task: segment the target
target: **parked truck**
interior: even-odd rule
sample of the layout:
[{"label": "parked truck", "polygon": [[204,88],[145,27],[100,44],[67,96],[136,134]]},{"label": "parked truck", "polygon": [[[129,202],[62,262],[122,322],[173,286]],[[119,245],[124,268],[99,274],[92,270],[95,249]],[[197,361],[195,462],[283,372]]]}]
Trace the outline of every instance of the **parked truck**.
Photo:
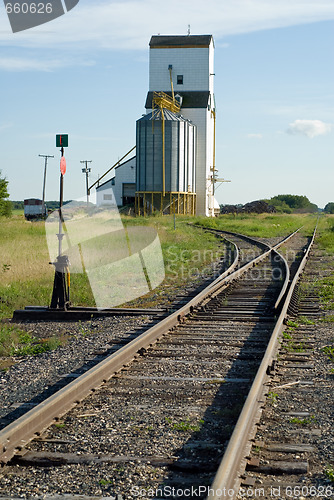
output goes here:
[{"label": "parked truck", "polygon": [[47,213],[47,208],[45,204],[44,203],[44,208],[42,200],[33,198],[31,199],[25,199],[24,202],[24,215],[27,221],[28,220],[41,219],[46,218],[48,211]]}]

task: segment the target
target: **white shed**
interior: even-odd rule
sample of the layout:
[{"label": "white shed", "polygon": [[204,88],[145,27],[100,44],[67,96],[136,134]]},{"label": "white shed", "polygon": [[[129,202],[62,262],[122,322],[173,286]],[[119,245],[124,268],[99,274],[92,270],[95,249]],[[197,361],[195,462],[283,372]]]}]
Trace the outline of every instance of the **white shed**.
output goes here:
[{"label": "white shed", "polygon": [[136,158],[135,156],[116,166],[113,171],[114,177],[96,187],[97,199],[96,197],[97,206],[108,205],[113,205],[122,206],[130,204],[134,204],[136,187]]}]

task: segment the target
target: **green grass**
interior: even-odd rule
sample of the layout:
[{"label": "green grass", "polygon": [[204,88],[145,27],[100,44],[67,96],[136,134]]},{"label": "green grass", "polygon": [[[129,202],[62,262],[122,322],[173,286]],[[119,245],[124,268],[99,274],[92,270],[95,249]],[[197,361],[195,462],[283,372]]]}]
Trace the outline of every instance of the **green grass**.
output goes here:
[{"label": "green grass", "polygon": [[321,218],[321,222],[322,230],[320,234],[317,238],[317,242],[320,247],[328,253],[334,255],[334,215],[329,215],[329,216]]},{"label": "green grass", "polygon": [[269,400],[271,405],[276,405],[278,396],[278,394],[274,392],[270,391],[268,394],[268,400]]},{"label": "green grass", "polygon": [[312,414],[310,417],[302,419],[295,417],[291,418],[289,422],[303,427],[309,425],[313,423],[316,423],[316,419]]},{"label": "green grass", "polygon": [[[48,305],[51,299],[54,275],[54,267],[49,264],[49,257],[43,222],[28,222],[17,216],[10,219],[0,218],[0,227],[1,254],[0,259],[0,319],[12,317],[13,310],[23,308],[27,305]],[[217,246],[218,240],[214,234],[201,231],[188,225],[189,218],[183,217],[178,218],[175,231],[172,217],[133,218],[124,217],[123,222],[125,226],[152,226],[158,231],[164,258],[167,286],[179,282],[200,280],[201,269],[222,255],[225,246]],[[74,305],[95,306],[94,298],[86,275],[82,273],[71,273],[70,299]]]},{"label": "green grass", "polygon": [[24,209],[12,209],[12,216],[17,216],[24,217]]},{"label": "green grass", "polygon": [[302,325],[314,325],[315,323],[315,321],[314,320],[310,320],[310,319],[304,316],[299,316],[298,319],[298,323]]},{"label": "green grass", "polygon": [[297,321],[288,320],[286,323],[290,330],[294,329],[299,327],[299,323],[295,322]]},{"label": "green grass", "polygon": [[291,341],[290,341],[283,345],[283,348],[287,350],[289,352],[306,352],[306,348],[304,343],[300,342],[298,343]]},{"label": "green grass", "polygon": [[11,327],[5,324],[1,325],[0,323],[0,356],[9,356],[12,351],[18,344],[19,340],[19,336],[25,332],[15,327]]},{"label": "green grass", "polygon": [[328,323],[334,323],[334,315],[328,315],[326,316],[320,320],[321,322]]},{"label": "green grass", "polygon": [[44,224],[40,222],[33,223],[25,221],[23,217],[15,216],[9,219],[0,218],[0,240],[1,244],[0,263],[0,318],[10,317],[15,308],[21,308],[32,303],[42,304],[50,300],[49,284],[53,274],[52,266],[49,265],[49,259],[45,237]]},{"label": "green grass", "polygon": [[57,423],[53,424],[56,425],[54,426],[60,429],[67,427],[65,426],[67,425],[63,422],[59,422],[61,423]]},{"label": "green grass", "polygon": [[[311,290],[319,296],[320,305],[321,304],[323,309],[330,311],[334,309],[334,271],[332,270],[331,274],[323,278],[318,278],[314,280],[312,284],[312,288],[307,284],[301,286],[301,294],[306,295]],[[327,321],[331,321],[328,317],[323,318]]]},{"label": "green grass", "polygon": [[125,217],[122,219],[125,226],[142,226],[149,225],[155,229],[159,236],[164,261],[165,271],[165,279],[163,283],[147,295],[128,303],[129,306],[158,307],[161,295],[166,295],[166,290],[178,287],[182,287],[187,282],[194,283],[201,282],[202,277],[212,264],[223,256],[226,249],[225,245],[219,237],[209,232],[203,231],[189,224],[194,218],[182,217],[177,217],[176,222],[176,228],[174,231],[174,222],[172,216],[157,216],[153,217],[145,217],[137,218]]},{"label": "green grass", "polygon": [[195,224],[202,225],[218,229],[242,233],[252,237],[283,237],[303,226],[302,234],[312,234],[317,218],[315,215],[295,215],[277,214],[273,215],[263,214],[258,215],[250,214],[245,214],[233,215],[227,214],[213,219],[195,218]]},{"label": "green grass", "polygon": [[201,427],[204,423],[204,420],[199,420],[199,422],[194,424],[190,422],[189,418],[177,422],[173,422],[170,418],[166,417],[165,420],[173,429],[182,432],[199,432],[201,428]]},{"label": "green grass", "polygon": [[317,286],[320,288],[319,293],[321,303],[325,305],[325,309],[333,309],[334,307],[334,273],[330,276],[317,281]]},{"label": "green grass", "polygon": [[111,480],[100,479],[99,482],[100,485],[103,486],[107,486],[114,483],[114,480],[113,479]]},{"label": "green grass", "polygon": [[325,475],[330,481],[332,483],[334,483],[334,467],[330,466],[328,466],[324,471]]},{"label": "green grass", "polygon": [[31,334],[17,327],[12,327],[6,324],[0,324],[0,356],[16,356],[37,355],[56,348],[63,342],[58,337],[52,337],[45,339],[39,339],[30,335]]},{"label": "green grass", "polygon": [[334,362],[334,345],[327,345],[322,348],[322,351],[327,357],[331,362]]}]

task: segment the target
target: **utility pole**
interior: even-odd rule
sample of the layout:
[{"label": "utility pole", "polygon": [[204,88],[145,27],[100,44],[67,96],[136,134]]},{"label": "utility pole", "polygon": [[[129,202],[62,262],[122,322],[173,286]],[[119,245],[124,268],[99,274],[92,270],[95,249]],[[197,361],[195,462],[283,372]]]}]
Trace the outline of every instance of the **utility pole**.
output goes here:
[{"label": "utility pole", "polygon": [[86,186],[87,202],[87,206],[88,208],[89,200],[89,195],[88,182],[88,178],[90,171],[91,173],[91,168],[88,168],[87,164],[92,162],[93,161],[84,160],[79,162],[81,163],[85,163],[85,168],[82,168],[82,173],[85,173],[86,175]]},{"label": "utility pole", "polygon": [[42,215],[45,215],[45,196],[46,178],[47,164],[48,158],[54,158],[54,156],[52,155],[43,155],[39,154],[39,157],[44,157],[45,159],[44,177],[43,186],[42,206]]}]

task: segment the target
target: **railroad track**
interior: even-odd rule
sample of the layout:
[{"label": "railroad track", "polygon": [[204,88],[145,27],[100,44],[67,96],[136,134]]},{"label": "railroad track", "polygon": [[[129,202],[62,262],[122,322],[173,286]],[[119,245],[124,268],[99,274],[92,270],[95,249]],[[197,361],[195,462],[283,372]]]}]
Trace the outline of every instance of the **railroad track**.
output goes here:
[{"label": "railroad track", "polygon": [[[270,372],[274,369],[275,348],[288,307],[290,274],[288,262],[277,253],[277,247],[291,245],[293,234],[273,249],[263,243],[249,263],[250,251],[245,252],[241,264],[236,250],[232,266],[185,305],[103,360],[91,370],[69,384],[42,404],[31,410],[0,432],[1,453],[0,458],[10,468],[19,463],[30,467],[55,467],[49,478],[55,489],[60,465],[74,469],[85,464],[99,475],[103,470],[109,480],[101,478],[89,490],[91,494],[125,492],[125,498],[136,498],[139,494],[132,477],[139,479],[137,485],[149,499],[148,486],[176,488],[180,485],[201,488],[210,486],[222,456],[222,462],[210,490],[201,491],[202,499],[209,491],[209,498],[219,498],[217,492],[225,488],[238,492],[250,445],[249,441],[259,409],[255,404],[267,389],[264,385]],[[302,239],[294,248],[296,254],[304,254],[306,240]],[[228,235],[233,239],[245,242],[245,237]],[[72,492],[81,493],[73,485]]]},{"label": "railroad track", "polygon": [[318,249],[311,252],[310,262],[297,285],[288,309],[289,319],[279,349],[275,374],[268,383],[268,394],[252,445],[242,483],[243,490],[266,499],[275,497],[284,498],[322,498],[328,500],[334,498],[334,483],[326,475],[326,471],[333,463],[333,415],[332,400],[333,388],[332,365],[324,351],[324,346],[333,344],[333,328],[326,321],[326,311],[320,306],[317,279],[332,274],[331,264]]}]

